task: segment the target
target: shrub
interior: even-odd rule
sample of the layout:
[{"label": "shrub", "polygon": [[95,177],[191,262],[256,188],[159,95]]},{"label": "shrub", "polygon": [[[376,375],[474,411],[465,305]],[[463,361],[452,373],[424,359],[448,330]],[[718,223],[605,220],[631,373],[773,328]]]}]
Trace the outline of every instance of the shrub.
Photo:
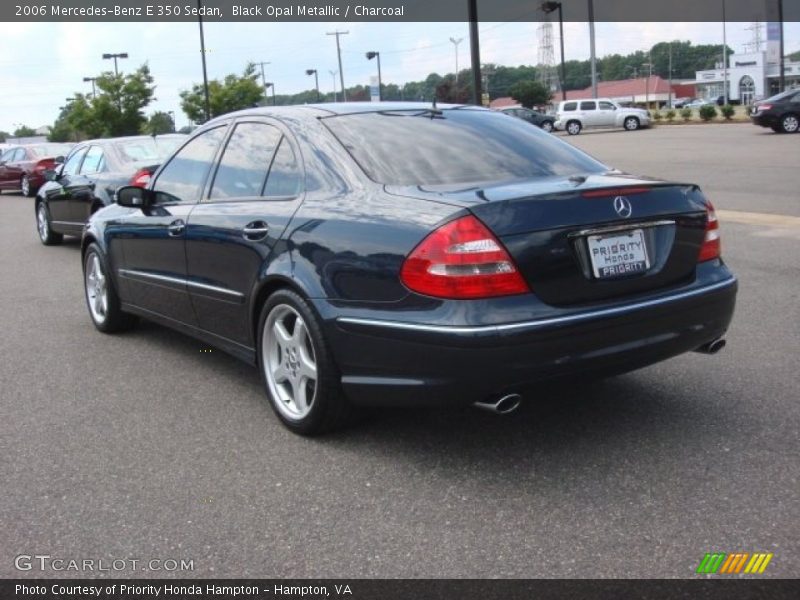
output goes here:
[{"label": "shrub", "polygon": [[688,107],[684,107],[686,108],[681,109],[680,114],[682,118],[684,121],[688,121],[691,119],[692,115],[692,109]]},{"label": "shrub", "polygon": [[671,123],[675,119],[676,115],[676,111],[673,109],[669,109],[665,114],[667,121]]},{"label": "shrub", "polygon": [[731,120],[735,112],[734,107],[728,104],[721,107],[720,111],[726,120]]},{"label": "shrub", "polygon": [[699,110],[699,116],[704,122],[708,122],[717,116],[717,111],[715,106],[711,105],[702,105]]},{"label": "shrub", "polygon": [[664,117],[662,113],[660,111],[656,110],[652,115],[654,120],[658,122],[662,120]]}]

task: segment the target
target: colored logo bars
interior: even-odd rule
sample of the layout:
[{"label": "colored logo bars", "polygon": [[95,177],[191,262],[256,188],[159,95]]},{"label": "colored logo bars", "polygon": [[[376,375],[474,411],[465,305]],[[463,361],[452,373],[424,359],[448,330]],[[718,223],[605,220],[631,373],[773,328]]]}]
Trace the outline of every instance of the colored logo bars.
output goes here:
[{"label": "colored logo bars", "polygon": [[773,553],[734,553],[728,554],[721,552],[716,553],[706,553],[704,557],[697,568],[696,573],[701,574],[736,574],[740,573],[751,574],[760,574],[764,572],[767,566],[773,557]]}]

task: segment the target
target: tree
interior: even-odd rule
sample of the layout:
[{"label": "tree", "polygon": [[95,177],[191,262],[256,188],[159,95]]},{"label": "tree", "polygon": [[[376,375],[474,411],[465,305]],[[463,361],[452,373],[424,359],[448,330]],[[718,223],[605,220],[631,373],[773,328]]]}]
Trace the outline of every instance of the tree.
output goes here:
[{"label": "tree", "polygon": [[460,104],[469,103],[472,92],[468,89],[463,80],[459,80],[457,85],[453,76],[447,75],[436,88],[435,92],[437,100],[442,102]]},{"label": "tree", "polygon": [[173,133],[175,132],[175,124],[173,118],[169,113],[161,111],[157,111],[150,116],[143,129],[144,133],[155,136],[160,134]]},{"label": "tree", "polygon": [[126,75],[116,75],[109,72],[101,74],[95,82],[99,94],[91,100],[92,117],[102,125],[102,134],[111,137],[139,134],[142,129],[147,122],[143,110],[153,99],[154,91],[153,80],[148,67],[145,63],[136,72]]},{"label": "tree", "polygon": [[532,108],[537,105],[544,105],[550,103],[551,92],[547,87],[540,83],[535,81],[522,81],[513,85],[509,91],[512,97],[525,107]]},{"label": "tree", "polygon": [[10,133],[4,131],[0,131],[0,143],[5,143],[6,139],[12,134],[8,134]]},{"label": "tree", "polygon": [[[241,76],[230,74],[222,80],[212,80],[208,82],[210,115],[212,118],[226,113],[254,106],[263,103],[265,99],[263,86],[257,81],[259,76],[256,71],[255,64],[249,63]],[[203,84],[194,84],[191,90],[181,91],[181,108],[190,120],[200,123],[205,121],[205,100]]]},{"label": "tree", "polygon": [[30,137],[36,135],[36,131],[33,129],[25,125],[20,125],[14,132],[14,137]]}]

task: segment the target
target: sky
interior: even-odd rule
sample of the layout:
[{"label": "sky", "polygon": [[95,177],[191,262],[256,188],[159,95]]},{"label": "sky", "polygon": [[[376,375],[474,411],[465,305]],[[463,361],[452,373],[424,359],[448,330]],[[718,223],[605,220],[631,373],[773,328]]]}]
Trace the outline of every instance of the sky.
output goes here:
[{"label": "sky", "polygon": [[[132,70],[148,62],[156,85],[156,100],[145,110],[148,114],[157,110],[175,111],[178,128],[189,123],[180,109],[179,92],[202,80],[197,23],[85,23],[0,23],[0,37],[6,52],[0,56],[0,130],[11,132],[22,123],[35,128],[53,122],[67,98],[78,92],[91,92],[91,84],[81,80],[113,68],[113,62],[101,60],[102,53],[128,52],[129,59],[120,61],[121,71]],[[338,29],[350,32],[340,38],[345,85],[368,84],[370,76],[377,74],[375,61],[367,61],[363,54],[371,50],[380,52],[383,84],[422,80],[431,72],[446,73],[455,70],[455,52],[450,37],[465,39],[459,46],[459,69],[469,66],[468,23],[244,23],[206,22],[205,31],[209,79],[242,72],[248,61],[271,63],[265,66],[266,79],[275,83],[277,94],[314,89],[313,77],[305,76],[305,69],[318,69],[321,90],[328,93],[334,87],[330,72],[338,69],[335,38],[325,34]],[[689,40],[696,44],[722,44],[722,23],[596,23],[596,56],[645,50],[660,41]],[[537,22],[480,23],[481,61],[513,66],[538,63]],[[564,23],[566,59],[589,59],[589,39],[587,23]],[[747,23],[727,23],[727,42],[738,53],[753,36]],[[800,50],[800,23],[785,23],[785,53]],[[558,26],[554,27],[555,53],[558,60]]]}]

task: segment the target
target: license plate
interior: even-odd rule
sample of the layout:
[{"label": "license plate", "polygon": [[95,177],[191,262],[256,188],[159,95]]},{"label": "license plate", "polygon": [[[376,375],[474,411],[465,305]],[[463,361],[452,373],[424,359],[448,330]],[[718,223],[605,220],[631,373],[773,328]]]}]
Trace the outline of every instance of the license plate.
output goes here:
[{"label": "license plate", "polygon": [[611,278],[646,272],[650,265],[643,230],[636,229],[627,232],[610,235],[592,235],[587,238],[589,252],[594,275],[598,279]]}]

